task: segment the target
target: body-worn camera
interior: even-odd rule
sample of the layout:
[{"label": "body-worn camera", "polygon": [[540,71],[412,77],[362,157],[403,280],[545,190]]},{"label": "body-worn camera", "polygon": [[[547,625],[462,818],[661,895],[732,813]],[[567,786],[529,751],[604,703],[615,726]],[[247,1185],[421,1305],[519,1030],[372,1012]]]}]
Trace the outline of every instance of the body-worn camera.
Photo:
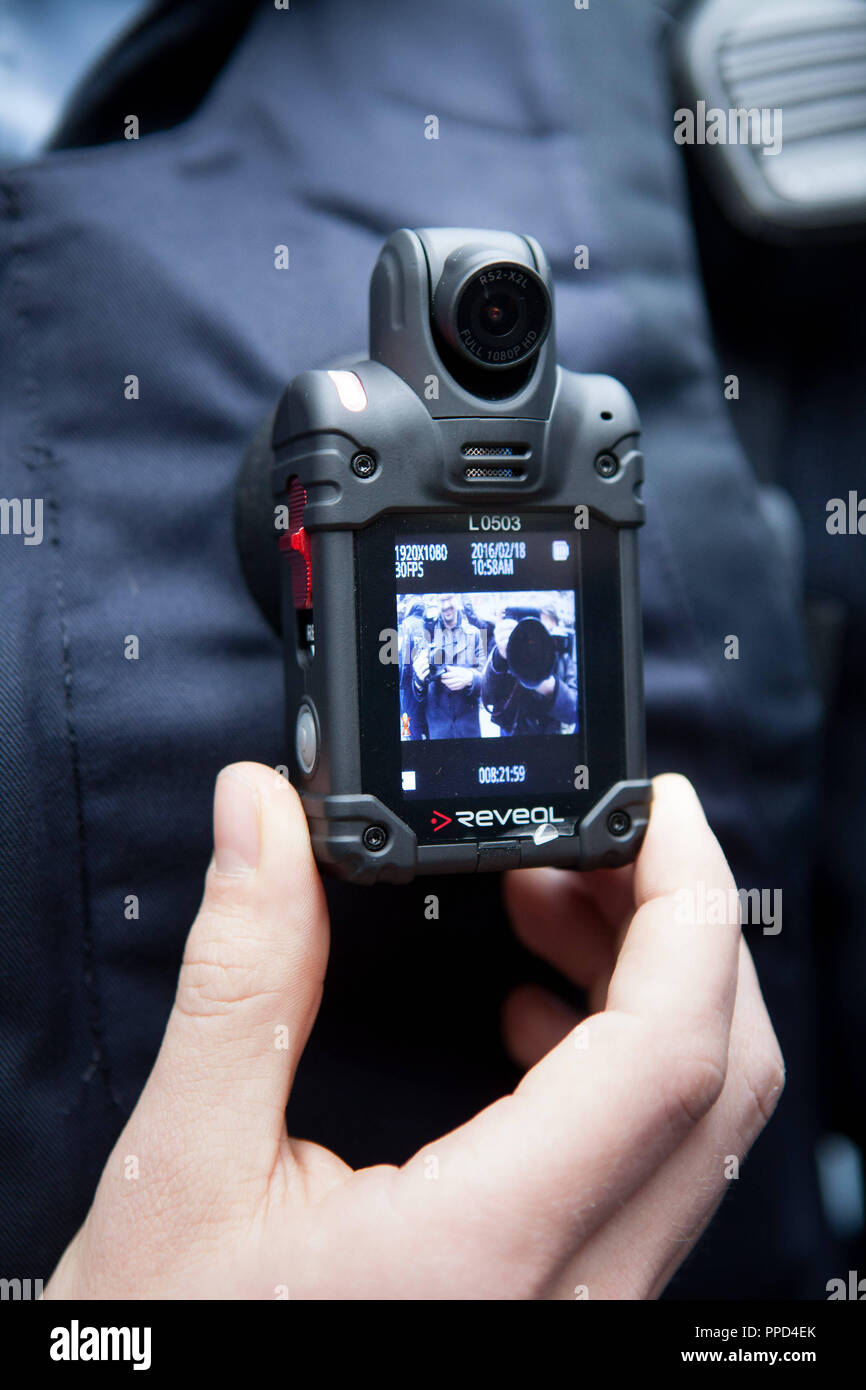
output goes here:
[{"label": "body-worn camera", "polygon": [[361,883],[407,880],[420,873],[473,872],[542,864],[589,868],[632,860],[647,825],[651,788],[646,778],[637,535],[643,516],[637,410],[625,388],[611,377],[570,373],[555,364],[551,275],[542,248],[529,236],[465,229],[402,230],[389,237],[373,271],[370,294],[370,358],[347,369],[307,371],[292,381],[248,452],[238,490],[238,539],[248,583],[284,637],[289,773],[303,800],[317,860],[342,877]]}]

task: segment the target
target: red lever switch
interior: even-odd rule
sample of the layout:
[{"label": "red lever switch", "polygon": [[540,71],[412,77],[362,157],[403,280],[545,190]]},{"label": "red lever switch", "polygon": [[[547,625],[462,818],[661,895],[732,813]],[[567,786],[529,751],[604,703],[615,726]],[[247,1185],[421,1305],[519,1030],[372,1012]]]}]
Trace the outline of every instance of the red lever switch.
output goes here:
[{"label": "red lever switch", "polygon": [[303,513],[306,502],[306,492],[297,478],[291,478],[288,491],[289,505],[289,528],[280,538],[279,545],[282,552],[288,555],[292,566],[292,594],[295,607],[299,609],[312,608],[312,575],[310,539],[303,525]]}]

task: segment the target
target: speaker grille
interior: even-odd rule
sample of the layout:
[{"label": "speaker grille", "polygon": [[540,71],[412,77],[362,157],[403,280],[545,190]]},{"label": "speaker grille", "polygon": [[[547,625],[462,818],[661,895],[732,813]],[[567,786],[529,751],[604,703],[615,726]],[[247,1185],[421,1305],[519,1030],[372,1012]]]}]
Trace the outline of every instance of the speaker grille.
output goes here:
[{"label": "speaker grille", "polygon": [[502,466],[477,466],[467,466],[464,470],[464,478],[468,481],[503,481],[507,480],[520,481],[526,476],[522,469]]},{"label": "speaker grille", "polygon": [[490,443],[467,443],[462,446],[461,452],[464,457],[473,459],[488,458],[493,459],[524,458],[528,457],[528,448],[526,444],[518,443],[509,444],[505,443],[492,442]]}]

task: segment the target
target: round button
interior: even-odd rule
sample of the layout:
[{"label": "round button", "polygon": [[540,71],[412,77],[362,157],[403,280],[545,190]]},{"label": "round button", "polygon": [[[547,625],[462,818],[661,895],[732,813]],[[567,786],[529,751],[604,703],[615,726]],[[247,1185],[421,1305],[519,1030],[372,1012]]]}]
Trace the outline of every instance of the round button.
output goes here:
[{"label": "round button", "polygon": [[295,744],[297,760],[301,770],[306,775],[310,775],[315,768],[318,754],[318,735],[315,717],[309,705],[303,704],[300,708],[297,719]]}]

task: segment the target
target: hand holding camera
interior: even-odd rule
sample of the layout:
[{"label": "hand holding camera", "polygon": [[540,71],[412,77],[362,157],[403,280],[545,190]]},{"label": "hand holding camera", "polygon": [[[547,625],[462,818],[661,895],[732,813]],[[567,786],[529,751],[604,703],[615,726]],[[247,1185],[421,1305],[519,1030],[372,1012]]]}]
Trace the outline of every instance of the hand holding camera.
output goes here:
[{"label": "hand holding camera", "polygon": [[[354,1172],[336,1153],[286,1134],[286,1104],[319,1004],[328,951],[328,914],[300,803],[284,779],[266,767],[242,763],[218,778],[214,812],[215,850],[159,1057],[102,1175],[91,1210],[44,1291],[50,1299],[246,1298],[251,1299],[602,1299],[655,1297],[690,1251],[729,1185],[720,1153],[743,1157],[769,1117],[782,1087],[782,1063],[747,947],[735,922],[702,928],[678,922],[674,894],[683,882],[703,881],[727,895],[734,881],[689,784],[677,776],[658,779],[653,819],[635,867],[585,878],[545,870],[508,876],[506,899],[519,938],[572,982],[588,986],[593,1016],[581,1021],[558,996],[528,985],[508,997],[504,1018],[505,1044],[526,1075],[515,1092],[421,1149],[401,1167],[382,1164]],[[142,1181],[128,1182],[128,1154],[141,1155]],[[288,1048],[274,1047],[274,1027],[286,1030]]]},{"label": "hand holding camera", "polygon": [[496,647],[503,659],[507,661],[508,640],[517,625],[516,620],[510,618],[502,617],[495,624],[494,636]]},{"label": "hand holding camera", "polygon": [[442,671],[441,677],[442,683],[452,693],[467,689],[472,686],[474,678],[473,671],[467,667],[446,666]]},{"label": "hand holding camera", "polygon": [[422,648],[415,656],[413,662],[413,667],[417,681],[422,685],[427,681],[431,673],[431,669],[428,648]]}]

